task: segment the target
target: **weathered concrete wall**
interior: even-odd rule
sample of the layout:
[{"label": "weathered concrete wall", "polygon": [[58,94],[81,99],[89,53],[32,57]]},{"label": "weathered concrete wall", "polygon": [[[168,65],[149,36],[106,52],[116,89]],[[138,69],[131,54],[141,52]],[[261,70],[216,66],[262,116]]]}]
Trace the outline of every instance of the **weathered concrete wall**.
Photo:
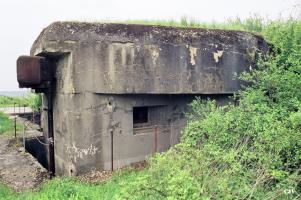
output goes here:
[{"label": "weathered concrete wall", "polygon": [[[80,93],[82,94],[62,95],[60,94],[55,97],[55,110],[54,114],[55,134],[56,172],[60,175],[72,175],[81,174],[93,169],[98,169],[111,170],[111,142],[110,131],[113,131],[114,137],[114,169],[142,160],[153,153],[155,124],[158,126],[158,152],[165,151],[175,144],[179,142],[180,134],[186,123],[184,112],[188,109],[187,104],[191,102],[195,97],[194,95],[115,95],[88,93]],[[155,112],[159,118],[148,119],[153,122],[134,136],[133,115],[133,107],[146,106],[157,108]],[[215,98],[221,103],[226,101],[226,96],[216,96]]]},{"label": "weathered concrete wall", "polygon": [[[55,150],[55,166],[57,175],[75,175],[84,173],[92,169],[110,169],[111,163],[111,145],[110,130],[114,135],[114,167],[117,168],[141,160],[152,153],[154,140],[153,134],[155,125],[158,125],[158,151],[164,151],[179,141],[180,133],[186,122],[184,112],[188,109],[187,105],[197,96],[206,98],[210,96],[222,103],[227,101],[226,96],[240,88],[241,82],[232,78],[237,74],[250,69],[254,63],[258,52],[268,52],[268,47],[261,37],[244,32],[200,29],[185,29],[168,27],[112,24],[66,23],[57,22],[46,28],[35,42],[30,54],[44,56],[56,62],[53,104],[54,138]],[[148,117],[150,122],[141,129],[135,129],[133,122],[133,107],[148,106],[149,110]],[[43,112],[43,127],[47,131],[47,113]],[[47,106],[47,100],[43,97],[43,106]]]},{"label": "weathered concrete wall", "polygon": [[[103,94],[87,92],[81,93],[68,93],[68,82],[69,70],[72,66],[70,60],[70,55],[60,56],[57,63],[57,67],[55,75],[56,79],[53,103],[55,154],[56,173],[59,175],[74,175],[81,174],[93,169],[98,169],[111,170],[111,141],[110,132],[112,129],[114,136],[114,168],[116,169],[134,162],[144,160],[146,156],[151,155],[153,151],[155,125],[158,125],[158,152],[166,151],[169,148],[179,142],[180,134],[186,122],[184,113],[189,110],[187,105],[197,96],[185,94],[179,95],[133,94]],[[138,107],[141,106],[147,106],[154,109],[149,110],[149,117],[150,125],[138,133],[134,135],[133,114],[133,107]],[[227,95],[199,95],[204,99],[210,97],[222,104],[228,101]]]},{"label": "weathered concrete wall", "polygon": [[79,93],[87,91],[97,93],[131,94],[135,93],[164,94],[209,94],[232,93],[238,89],[241,82],[233,79],[235,75],[247,70],[254,64],[257,52],[261,51],[266,52],[268,47],[262,38],[246,32],[200,29],[189,29],[155,26],[87,23],[62,23],[58,22],[51,25],[44,30],[34,44],[31,51],[31,55],[53,52],[71,52],[70,59],[72,65],[68,73],[68,87],[64,92],[73,93]]}]

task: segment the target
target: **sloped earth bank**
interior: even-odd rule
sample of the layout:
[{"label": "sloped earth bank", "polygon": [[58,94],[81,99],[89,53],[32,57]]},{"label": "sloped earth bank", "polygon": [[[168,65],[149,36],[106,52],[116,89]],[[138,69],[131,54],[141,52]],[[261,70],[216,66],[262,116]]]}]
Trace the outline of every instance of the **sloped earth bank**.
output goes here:
[{"label": "sloped earth bank", "polygon": [[23,151],[25,150],[21,146],[19,141],[17,140],[1,136],[0,139],[0,179],[15,191],[20,192],[28,189],[32,189],[41,184],[44,180],[49,179],[49,177],[46,169],[43,168],[34,157],[28,153]]}]

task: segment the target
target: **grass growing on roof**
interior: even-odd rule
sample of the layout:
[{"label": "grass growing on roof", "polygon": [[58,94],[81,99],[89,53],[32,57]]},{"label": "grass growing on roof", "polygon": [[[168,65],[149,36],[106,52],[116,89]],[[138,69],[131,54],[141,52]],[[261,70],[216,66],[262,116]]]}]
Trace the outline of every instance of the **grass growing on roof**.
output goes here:
[{"label": "grass growing on roof", "polygon": [[231,19],[227,19],[226,22],[213,22],[209,23],[205,22],[201,22],[193,18],[185,17],[186,16],[183,17],[179,20],[169,19],[171,20],[134,20],[114,21],[106,20],[100,21],[96,21],[97,24],[98,23],[111,23],[134,24],[151,25],[166,26],[178,27],[187,28],[203,28],[214,29],[235,30],[246,31],[256,33],[261,33],[263,29],[269,22],[270,21],[266,20],[260,16],[256,15],[255,15],[243,20],[239,18]]}]

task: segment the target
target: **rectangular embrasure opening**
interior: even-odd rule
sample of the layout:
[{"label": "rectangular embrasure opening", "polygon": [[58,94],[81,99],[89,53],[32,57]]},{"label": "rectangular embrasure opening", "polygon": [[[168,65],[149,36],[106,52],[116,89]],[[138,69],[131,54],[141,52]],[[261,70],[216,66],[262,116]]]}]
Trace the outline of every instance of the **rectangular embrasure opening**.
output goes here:
[{"label": "rectangular embrasure opening", "polygon": [[148,121],[148,107],[144,106],[145,107],[134,107],[133,110],[133,124],[136,125],[134,124],[147,123]]},{"label": "rectangular embrasure opening", "polygon": [[137,134],[150,133],[154,132],[155,126],[157,126],[168,123],[167,106],[163,105],[159,105],[157,106],[149,106],[133,107],[133,134],[135,135]]}]

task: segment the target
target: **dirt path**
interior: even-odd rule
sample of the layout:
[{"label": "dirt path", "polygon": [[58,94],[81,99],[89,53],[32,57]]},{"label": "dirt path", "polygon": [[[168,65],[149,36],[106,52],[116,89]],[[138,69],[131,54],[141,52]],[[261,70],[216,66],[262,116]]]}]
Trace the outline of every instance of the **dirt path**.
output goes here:
[{"label": "dirt path", "polygon": [[48,178],[48,174],[46,170],[28,153],[24,152],[23,147],[20,147],[20,142],[6,137],[0,137],[0,177],[3,182],[9,186],[14,190],[18,192],[33,188],[37,186],[42,182]]}]

